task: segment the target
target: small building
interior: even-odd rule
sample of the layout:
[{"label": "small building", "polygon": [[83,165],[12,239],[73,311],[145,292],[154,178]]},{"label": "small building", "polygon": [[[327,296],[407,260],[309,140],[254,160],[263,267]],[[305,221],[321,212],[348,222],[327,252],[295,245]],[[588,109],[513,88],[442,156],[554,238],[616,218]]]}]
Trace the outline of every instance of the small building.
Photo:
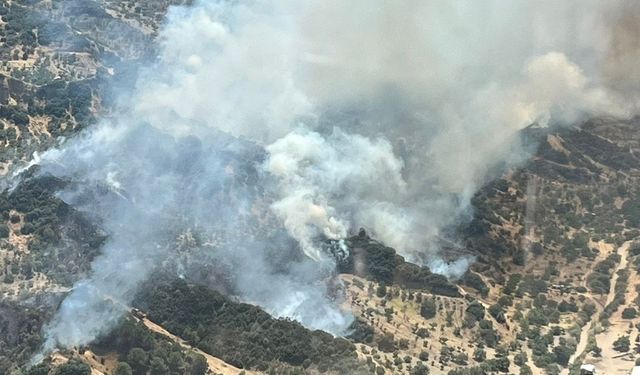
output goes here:
[{"label": "small building", "polygon": [[640,375],[640,366],[635,366],[632,370],[630,374],[633,375]]},{"label": "small building", "polygon": [[596,370],[594,365],[590,364],[582,364],[580,368],[580,375],[596,375]]},{"label": "small building", "polygon": [[137,318],[141,320],[143,320],[146,318],[146,314],[140,310],[136,308],[132,308],[131,311],[132,315]]}]

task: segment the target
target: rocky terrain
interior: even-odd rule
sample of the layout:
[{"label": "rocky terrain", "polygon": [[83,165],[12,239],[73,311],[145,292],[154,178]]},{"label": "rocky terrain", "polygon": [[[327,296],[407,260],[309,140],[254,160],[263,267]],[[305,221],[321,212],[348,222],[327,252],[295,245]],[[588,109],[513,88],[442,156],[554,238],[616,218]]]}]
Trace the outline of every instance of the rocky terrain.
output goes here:
[{"label": "rocky terrain", "polygon": [[629,371],[640,358],[640,136],[640,120],[591,119],[562,128],[531,126],[522,132],[523,141],[531,150],[531,157],[522,166],[502,172],[475,194],[473,221],[456,229],[457,247],[477,260],[460,280],[451,280],[404,260],[396,251],[369,237],[365,229],[347,240],[350,256],[337,262],[344,308],[357,316],[348,337],[335,337],[325,332],[310,330],[293,321],[274,318],[257,307],[243,303],[198,284],[196,280],[179,280],[162,274],[137,296],[128,315],[116,330],[87,347],[59,351],[29,369],[29,360],[43,342],[42,329],[75,282],[87,273],[106,236],[98,225],[60,200],[55,193],[71,182],[49,177],[36,177],[28,170],[19,181],[13,177],[42,151],[109,116],[113,102],[112,89],[134,75],[138,62],[154,57],[153,40],[168,6],[186,1],[70,0],[8,0],[0,4],[0,212],[0,374],[249,374],[253,373],[444,374],[577,374],[580,363],[591,363],[602,373]]}]

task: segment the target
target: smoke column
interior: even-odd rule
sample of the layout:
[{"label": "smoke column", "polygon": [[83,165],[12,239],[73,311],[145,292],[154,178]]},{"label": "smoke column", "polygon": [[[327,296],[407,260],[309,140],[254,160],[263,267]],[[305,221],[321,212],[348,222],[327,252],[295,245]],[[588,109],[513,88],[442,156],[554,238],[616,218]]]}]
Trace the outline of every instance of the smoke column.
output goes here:
[{"label": "smoke column", "polygon": [[635,113],[638,98],[630,94],[640,75],[620,86],[620,78],[635,59],[619,50],[638,41],[623,35],[636,25],[622,1],[483,1],[285,0],[277,1],[201,1],[190,7],[172,7],[158,39],[160,53],[155,64],[142,73],[120,116],[41,156],[42,172],[71,178],[77,183],[61,197],[100,220],[111,235],[89,278],[78,283],[48,327],[46,349],[87,343],[113,326],[124,308],[104,307],[107,298],[126,304],[155,266],[172,259],[180,275],[196,263],[231,273],[228,289],[245,300],[257,303],[275,315],[292,317],[309,326],[340,333],[351,320],[326,293],[334,265],[318,244],[321,239],[341,240],[361,226],[411,260],[453,277],[465,272],[469,258],[448,264],[439,255],[439,242],[451,227],[471,217],[470,198],[485,181],[502,168],[526,158],[515,136],[519,130],[535,122],[543,126],[573,123],[587,116],[610,115],[625,117]]}]

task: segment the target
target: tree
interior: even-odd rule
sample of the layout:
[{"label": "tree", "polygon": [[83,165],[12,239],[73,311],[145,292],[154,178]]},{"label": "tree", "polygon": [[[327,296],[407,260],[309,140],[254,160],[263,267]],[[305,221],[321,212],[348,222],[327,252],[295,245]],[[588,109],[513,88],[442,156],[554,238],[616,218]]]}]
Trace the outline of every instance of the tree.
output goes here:
[{"label": "tree", "polygon": [[518,266],[524,266],[526,261],[526,254],[524,250],[524,249],[519,248],[514,252],[513,257],[513,263]]},{"label": "tree", "polygon": [[10,232],[8,227],[6,225],[2,224],[0,224],[0,238],[5,238],[9,237]]},{"label": "tree", "polygon": [[182,374],[184,369],[184,362],[179,352],[173,352],[168,356],[167,360],[167,364],[169,368],[171,373],[178,374]]},{"label": "tree", "polygon": [[549,317],[543,309],[536,308],[532,308],[527,314],[527,321],[532,324],[539,325],[548,325],[549,323]]},{"label": "tree", "polygon": [[420,311],[420,315],[425,319],[431,319],[435,317],[437,312],[437,307],[435,302],[433,298],[429,299],[425,299],[421,305]]},{"label": "tree", "polygon": [[379,340],[378,345],[378,349],[384,352],[389,353],[394,351],[395,349],[394,336],[391,334],[387,333]]},{"label": "tree", "polygon": [[547,375],[558,375],[560,372],[560,368],[555,364],[550,364],[545,367],[545,370],[544,370]]},{"label": "tree", "polygon": [[150,374],[153,375],[165,375],[169,373],[169,369],[168,367],[162,358],[158,357],[153,357],[150,362]]},{"label": "tree", "polygon": [[191,364],[189,368],[189,375],[205,375],[208,369],[208,365],[204,356],[199,354],[191,355]]},{"label": "tree", "polygon": [[476,321],[479,321],[483,319],[485,314],[485,309],[483,305],[476,301],[474,301],[467,307],[466,312],[470,315],[474,317]]},{"label": "tree", "polygon": [[554,352],[556,358],[555,362],[562,366],[567,366],[567,365],[572,354],[574,350],[571,348],[565,345],[560,345],[553,348],[553,354]]},{"label": "tree", "polygon": [[491,348],[495,348],[499,340],[499,338],[496,332],[493,328],[492,322],[487,320],[483,320],[479,322],[478,338],[485,344]]},{"label": "tree", "polygon": [[528,359],[526,353],[524,352],[520,352],[514,355],[514,364],[518,365],[516,366],[521,366],[525,365]]},{"label": "tree", "polygon": [[585,303],[582,308],[583,312],[585,313],[588,318],[592,316],[595,312],[596,310],[596,306],[592,303]]},{"label": "tree", "polygon": [[453,355],[452,361],[456,364],[462,366],[467,365],[468,361],[468,357],[465,353],[461,352]]},{"label": "tree", "polygon": [[57,368],[54,372],[55,375],[90,375],[91,371],[90,366],[86,364],[76,360],[70,360],[70,361]]},{"label": "tree", "polygon": [[411,371],[411,375],[428,375],[429,373],[429,368],[423,364],[422,363],[418,363]]},{"label": "tree", "polygon": [[505,314],[504,314],[502,306],[499,304],[495,304],[491,306],[490,305],[489,311],[490,315],[499,323],[505,323],[506,321]]},{"label": "tree", "polygon": [[381,282],[377,288],[376,291],[376,295],[380,298],[386,297],[385,296],[387,292],[386,284],[385,286],[384,282]]},{"label": "tree", "polygon": [[139,348],[132,348],[129,352],[127,357],[127,361],[130,365],[132,369],[134,374],[138,375],[142,375],[146,374],[148,359],[148,355],[143,349]]},{"label": "tree", "polygon": [[485,361],[486,359],[486,352],[484,349],[478,348],[474,351],[473,355],[473,359],[477,362],[481,363]]},{"label": "tree", "polygon": [[5,275],[3,282],[7,284],[11,284],[15,281],[13,275],[11,273],[7,272]]},{"label": "tree", "polygon": [[503,357],[501,358],[496,358],[485,361],[481,366],[487,371],[494,372],[498,371],[508,373],[509,369],[510,362],[508,358]]},{"label": "tree", "polygon": [[631,307],[627,307],[629,308],[625,308],[622,313],[622,318],[625,319],[633,319],[637,316],[637,312],[635,308]]},{"label": "tree", "polygon": [[130,365],[128,363],[124,362],[119,362],[114,371],[114,375],[132,375],[132,369]]},{"label": "tree", "polygon": [[29,375],[48,375],[50,370],[49,366],[48,366],[44,364],[39,364],[39,365],[31,367],[26,374]]},{"label": "tree", "polygon": [[630,348],[630,341],[629,336],[620,336],[613,344],[613,348],[615,351],[622,352],[628,352]]},{"label": "tree", "polygon": [[531,245],[531,251],[535,256],[539,256],[543,254],[544,253],[544,249],[542,245],[538,242],[536,242]]}]

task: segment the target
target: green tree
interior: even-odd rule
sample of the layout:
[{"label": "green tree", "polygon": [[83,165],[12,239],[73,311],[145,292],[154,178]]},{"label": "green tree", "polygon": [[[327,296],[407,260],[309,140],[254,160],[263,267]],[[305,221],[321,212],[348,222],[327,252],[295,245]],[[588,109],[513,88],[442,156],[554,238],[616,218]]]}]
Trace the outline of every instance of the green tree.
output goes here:
[{"label": "green tree", "polygon": [[485,315],[485,309],[483,305],[476,301],[474,301],[467,307],[466,312],[471,316],[477,321],[479,321],[483,319]]},{"label": "green tree", "polygon": [[516,366],[521,366],[525,365],[528,359],[526,353],[522,352],[520,352],[514,355],[514,364],[518,365]]},{"label": "green tree", "polygon": [[70,360],[70,361],[57,368],[54,372],[55,375],[90,375],[91,371],[90,366],[86,364],[76,360]]},{"label": "green tree", "polygon": [[0,238],[5,238],[9,237],[10,232],[8,227],[6,225],[2,224],[0,224]]},{"label": "green tree", "polygon": [[13,275],[11,273],[7,272],[5,275],[3,282],[7,284],[11,284],[15,281]]},{"label": "green tree", "polygon": [[380,338],[378,344],[378,349],[384,352],[388,353],[392,352],[396,349],[395,347],[394,336],[391,334],[387,333]]},{"label": "green tree", "polygon": [[461,352],[453,355],[452,360],[455,364],[462,366],[467,365],[468,361],[468,357],[467,354]]},{"label": "green tree", "polygon": [[635,308],[631,307],[630,307],[623,309],[622,315],[623,319],[633,319],[637,316],[637,312]]},{"label": "green tree", "polygon": [[132,369],[130,365],[128,363],[124,362],[119,362],[116,367],[114,371],[114,375],[132,375]]},{"label": "green tree", "polygon": [[178,374],[182,374],[185,366],[183,359],[179,352],[173,352],[168,356],[167,361],[167,365],[171,373]]},{"label": "green tree", "polygon": [[542,245],[538,242],[536,242],[531,245],[531,251],[535,256],[539,256],[543,254],[544,253],[544,249]]},{"label": "green tree", "polygon": [[560,368],[555,364],[550,364],[546,366],[544,370],[547,375],[558,375],[560,372]]},{"label": "green tree", "polygon": [[526,261],[526,254],[524,250],[524,249],[519,248],[514,252],[513,257],[513,263],[516,265],[520,266],[524,266]]},{"label": "green tree", "polygon": [[498,304],[493,304],[495,305],[490,306],[489,311],[490,315],[499,323],[505,323],[506,319],[505,315],[503,311],[502,305]]},{"label": "green tree", "polygon": [[129,352],[127,357],[127,361],[130,365],[132,369],[134,374],[138,375],[142,375],[146,374],[147,369],[148,357],[147,353],[143,349],[139,348],[132,348]]},{"label": "green tree", "polygon": [[437,307],[435,302],[433,298],[429,299],[427,299],[422,302],[420,309],[420,315],[425,319],[431,319],[435,317],[437,312]]},{"label": "green tree", "polygon": [[169,373],[169,369],[165,362],[162,358],[158,357],[153,357],[150,362],[150,374],[153,375],[165,375]]},{"label": "green tree", "polygon": [[31,367],[27,372],[26,374],[29,375],[48,375],[50,370],[49,366],[44,364],[39,364],[39,365]]},{"label": "green tree", "polygon": [[555,362],[562,366],[567,366],[570,358],[574,350],[574,349],[569,347],[565,345],[560,345],[553,348],[553,352],[555,356],[556,357]]},{"label": "green tree", "polygon": [[613,348],[615,351],[622,352],[628,352],[630,348],[630,341],[629,336],[620,336],[613,344]]},{"label": "green tree", "polygon": [[208,367],[205,357],[199,354],[191,355],[191,364],[189,367],[189,375],[205,375],[207,371]]},{"label": "green tree", "polygon": [[476,348],[473,354],[473,359],[477,362],[481,363],[485,361],[486,359],[486,352],[485,350],[481,348]]},{"label": "green tree", "polygon": [[410,374],[413,375],[428,375],[430,371],[429,372],[429,368],[422,363],[418,363],[411,371]]}]

